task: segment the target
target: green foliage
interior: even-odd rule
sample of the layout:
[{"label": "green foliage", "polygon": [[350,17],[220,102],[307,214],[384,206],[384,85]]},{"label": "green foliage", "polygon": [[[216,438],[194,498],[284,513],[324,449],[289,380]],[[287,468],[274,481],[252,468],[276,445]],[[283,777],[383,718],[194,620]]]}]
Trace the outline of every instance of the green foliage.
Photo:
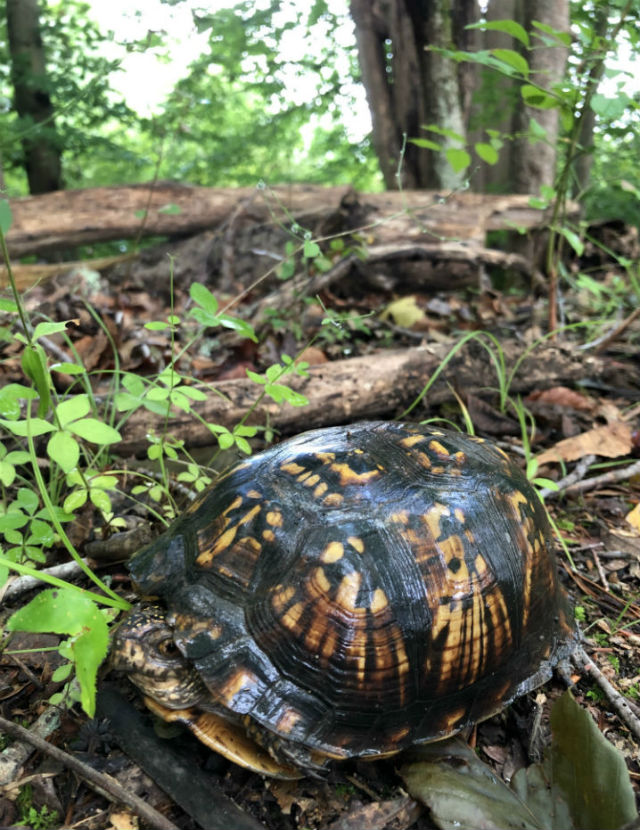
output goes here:
[{"label": "green foliage", "polygon": [[51,810],[44,804],[39,810],[33,806],[33,794],[31,784],[25,784],[21,789],[16,801],[16,805],[18,809],[18,823],[34,830],[54,830],[59,826],[59,819],[57,811]]}]

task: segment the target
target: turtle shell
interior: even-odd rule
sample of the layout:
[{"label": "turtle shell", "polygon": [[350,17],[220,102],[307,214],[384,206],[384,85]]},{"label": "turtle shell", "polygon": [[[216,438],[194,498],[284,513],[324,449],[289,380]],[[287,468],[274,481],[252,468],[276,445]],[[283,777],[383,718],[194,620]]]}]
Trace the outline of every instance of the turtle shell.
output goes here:
[{"label": "turtle shell", "polygon": [[166,606],[175,644],[206,685],[213,710],[244,726],[282,756],[304,766],[318,766],[317,759],[383,756],[413,744],[441,739],[487,717],[549,678],[553,664],[573,648],[575,627],[558,579],[546,511],[525,477],[501,450],[478,438],[424,426],[391,422],[367,422],[307,432],[236,464],[158,539],[131,560],[131,573],[143,595],[159,597]]}]

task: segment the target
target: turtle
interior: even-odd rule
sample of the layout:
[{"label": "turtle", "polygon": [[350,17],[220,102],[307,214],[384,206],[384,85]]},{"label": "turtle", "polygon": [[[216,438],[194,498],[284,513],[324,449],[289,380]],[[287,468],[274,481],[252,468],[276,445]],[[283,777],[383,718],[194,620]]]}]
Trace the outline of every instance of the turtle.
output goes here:
[{"label": "turtle", "polygon": [[554,666],[572,653],[577,635],[570,604],[560,583],[550,525],[542,502],[520,468],[499,448],[481,438],[433,426],[391,421],[369,421],[308,431],[240,461],[226,471],[162,535],[131,558],[129,568],[141,600],[115,632],[111,661],[143,691],[148,707],[164,719],[184,722],[202,741],[234,761],[268,776],[292,777],[323,773],[333,760],[386,758],[410,746],[441,740],[487,718],[550,678]]}]

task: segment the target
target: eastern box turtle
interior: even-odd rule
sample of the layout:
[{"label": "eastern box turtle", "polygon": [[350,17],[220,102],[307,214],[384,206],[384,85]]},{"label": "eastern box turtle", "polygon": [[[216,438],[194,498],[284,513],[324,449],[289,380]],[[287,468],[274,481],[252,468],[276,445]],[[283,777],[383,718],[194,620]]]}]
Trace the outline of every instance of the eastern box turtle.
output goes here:
[{"label": "eastern box turtle", "polygon": [[131,574],[144,598],[159,597],[160,605],[138,607],[122,624],[115,637],[112,660],[145,692],[147,704],[165,719],[183,721],[207,743],[240,763],[268,774],[296,775],[296,769],[321,769],[329,759],[387,756],[414,744],[442,739],[491,715],[550,677],[553,664],[572,650],[576,635],[568,605],[558,582],[549,525],[543,506],[520,470],[500,450],[478,438],[425,426],[390,422],[369,422],[308,432],[246,459],[229,470],[157,540],[132,558]]}]

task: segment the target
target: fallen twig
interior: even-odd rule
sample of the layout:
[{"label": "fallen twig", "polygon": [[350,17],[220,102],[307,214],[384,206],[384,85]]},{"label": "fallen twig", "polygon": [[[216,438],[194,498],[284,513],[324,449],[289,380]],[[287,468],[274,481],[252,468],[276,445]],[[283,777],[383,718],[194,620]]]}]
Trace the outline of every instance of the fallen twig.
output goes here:
[{"label": "fallen twig", "polygon": [[147,826],[162,830],[178,830],[177,826],[140,798],[130,793],[109,775],[101,773],[48,742],[38,735],[0,716],[0,729],[18,740],[27,742],[40,751],[47,754],[76,773],[111,801],[120,802],[124,804],[140,817]]},{"label": "fallen twig", "polygon": [[571,494],[588,491],[602,485],[614,483],[625,480],[634,476],[640,474],[640,460],[627,467],[617,468],[601,475],[578,482],[565,489],[564,493]]},{"label": "fallen twig", "polygon": [[586,653],[582,647],[578,647],[573,653],[572,658],[577,666],[585,671],[595,680],[616,713],[638,740],[640,740],[640,719],[633,712],[627,700],[607,679],[594,662]]}]

